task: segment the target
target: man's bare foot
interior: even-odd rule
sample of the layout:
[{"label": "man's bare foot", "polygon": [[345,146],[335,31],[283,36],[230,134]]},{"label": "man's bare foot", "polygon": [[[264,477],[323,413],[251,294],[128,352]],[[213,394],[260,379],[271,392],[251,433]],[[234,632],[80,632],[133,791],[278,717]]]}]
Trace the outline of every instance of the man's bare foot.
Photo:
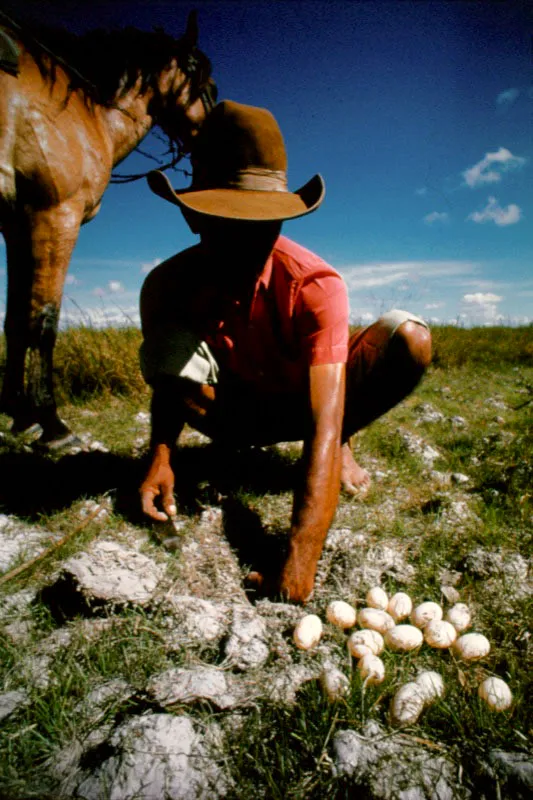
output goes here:
[{"label": "man's bare foot", "polygon": [[341,449],[341,489],[346,493],[353,496],[365,497],[371,485],[371,480],[367,471],[358,464],[354,459],[350,443],[346,442]]}]

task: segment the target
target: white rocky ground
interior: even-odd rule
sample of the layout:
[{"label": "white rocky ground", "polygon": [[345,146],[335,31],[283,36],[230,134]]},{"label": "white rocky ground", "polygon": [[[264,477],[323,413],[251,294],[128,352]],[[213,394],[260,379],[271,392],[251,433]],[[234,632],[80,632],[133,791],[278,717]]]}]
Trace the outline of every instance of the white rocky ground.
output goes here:
[{"label": "white rocky ground", "polygon": [[[184,517],[174,552],[165,552],[133,526],[125,526],[118,535],[106,534],[104,502],[100,533],[84,551],[64,561],[46,589],[46,598],[61,605],[63,623],[48,637],[40,639],[28,610],[37,593],[28,589],[0,596],[0,626],[3,635],[27,650],[22,671],[0,697],[0,719],[17,714],[31,702],[35,687],[46,687],[54,678],[53,659],[80,635],[94,642],[112,628],[124,607],[136,606],[159,614],[166,653],[187,652],[186,665],[156,672],[144,687],[133,687],[120,677],[95,685],[75,710],[81,736],[49,760],[49,773],[56,778],[58,797],[175,800],[224,797],[232,794],[232,776],[224,755],[241,713],[261,702],[289,705],[298,701],[298,691],[306,682],[319,680],[324,669],[348,674],[347,657],[339,633],[330,629],[310,655],[296,650],[290,634],[303,610],[289,604],[262,600],[252,604],[244,593],[241,568],[224,534],[222,508],[208,506],[194,524]],[[315,594],[308,610],[323,614],[330,599],[362,599],[368,589],[390,578],[406,592],[416,583],[416,566],[405,538],[382,540],[379,528],[410,501],[409,493],[390,482],[390,475],[371,465],[374,483],[383,487],[383,502],[368,507],[343,498],[328,537],[318,571]],[[362,730],[338,729],[329,743],[326,760],[333,775],[352,777],[369,798],[384,800],[473,798],[458,760],[443,747],[427,747],[424,741],[387,729],[371,718]],[[451,604],[461,598],[461,584],[464,573],[484,579],[484,592],[500,596],[502,609],[512,608],[513,600],[533,592],[529,564],[520,554],[477,547],[470,552],[461,570],[442,570],[440,599]],[[479,524],[475,497],[464,490],[470,476],[433,469],[441,454],[422,437],[401,428],[397,431],[410,453],[422,461],[442,509],[434,531],[456,531]],[[0,569],[5,571],[51,544],[55,538],[43,528],[26,526],[13,517],[0,515]],[[486,773],[525,798],[533,787],[532,762],[524,757],[495,749],[487,754]],[[449,419],[425,403],[419,409],[420,422],[461,427],[467,425],[460,416]],[[143,701],[127,719],[114,720],[106,713],[113,703],[141,696]],[[209,723],[189,712],[200,701],[208,701],[216,713]],[[221,656],[216,666],[201,661],[205,648],[218,648]],[[69,620],[69,609],[83,609],[87,619]],[[98,509],[93,500],[88,502],[79,517]],[[289,514],[287,504],[277,513]]]}]

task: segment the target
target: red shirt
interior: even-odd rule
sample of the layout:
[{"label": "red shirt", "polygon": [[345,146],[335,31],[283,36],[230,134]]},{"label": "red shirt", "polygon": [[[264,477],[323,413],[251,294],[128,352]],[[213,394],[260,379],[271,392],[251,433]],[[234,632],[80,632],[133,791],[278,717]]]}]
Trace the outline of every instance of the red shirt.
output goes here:
[{"label": "red shirt", "polygon": [[[205,261],[200,245],[182,253],[154,270],[147,280],[157,294],[159,307],[153,315],[153,324],[160,324],[162,315],[173,314],[178,324],[193,328],[209,345],[222,371],[227,370],[237,377],[265,391],[300,391],[306,389],[309,366],[346,362],[348,353],[348,302],[346,286],[341,276],[319,257],[283,236],[279,236],[273,251],[256,283],[251,303],[244,303],[224,293],[219,286],[215,291],[206,277]],[[143,330],[148,336],[150,327],[143,315]],[[179,307],[170,304],[171,296]]]}]

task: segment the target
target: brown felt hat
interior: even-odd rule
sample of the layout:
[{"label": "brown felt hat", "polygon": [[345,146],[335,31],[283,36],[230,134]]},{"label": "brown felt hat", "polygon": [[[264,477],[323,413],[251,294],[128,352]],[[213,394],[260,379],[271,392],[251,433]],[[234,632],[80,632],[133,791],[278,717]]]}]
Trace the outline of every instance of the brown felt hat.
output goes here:
[{"label": "brown felt hat", "polygon": [[166,176],[160,171],[150,172],[147,177],[151,190],[164,199],[181,207],[208,216],[238,220],[257,221],[280,221],[300,217],[317,209],[326,194],[323,178],[317,174],[301,188],[291,193],[287,187],[287,160],[283,137],[274,116],[267,110],[226,100],[219,103],[208,116],[197,137],[191,159],[193,170],[192,184],[189,189],[175,191]]}]

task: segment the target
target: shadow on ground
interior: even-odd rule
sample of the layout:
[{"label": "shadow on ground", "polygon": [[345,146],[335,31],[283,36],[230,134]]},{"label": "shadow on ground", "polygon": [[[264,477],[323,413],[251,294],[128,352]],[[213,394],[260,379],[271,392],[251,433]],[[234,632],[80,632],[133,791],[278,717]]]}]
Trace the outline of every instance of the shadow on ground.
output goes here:
[{"label": "shadow on ground", "polygon": [[[146,520],[140,512],[138,489],[148,467],[147,459],[116,455],[112,453],[84,452],[60,457],[37,453],[15,452],[6,448],[0,455],[0,511],[33,520],[69,508],[75,501],[97,497],[107,492],[113,493],[115,510],[134,524],[145,524]],[[220,497],[242,492],[275,494],[291,490],[295,479],[295,466],[289,457],[274,450],[251,449],[247,451],[224,453],[212,446],[186,447],[180,450],[174,462],[176,478],[176,496],[180,509],[186,513],[197,514],[204,504],[220,503]]]}]

